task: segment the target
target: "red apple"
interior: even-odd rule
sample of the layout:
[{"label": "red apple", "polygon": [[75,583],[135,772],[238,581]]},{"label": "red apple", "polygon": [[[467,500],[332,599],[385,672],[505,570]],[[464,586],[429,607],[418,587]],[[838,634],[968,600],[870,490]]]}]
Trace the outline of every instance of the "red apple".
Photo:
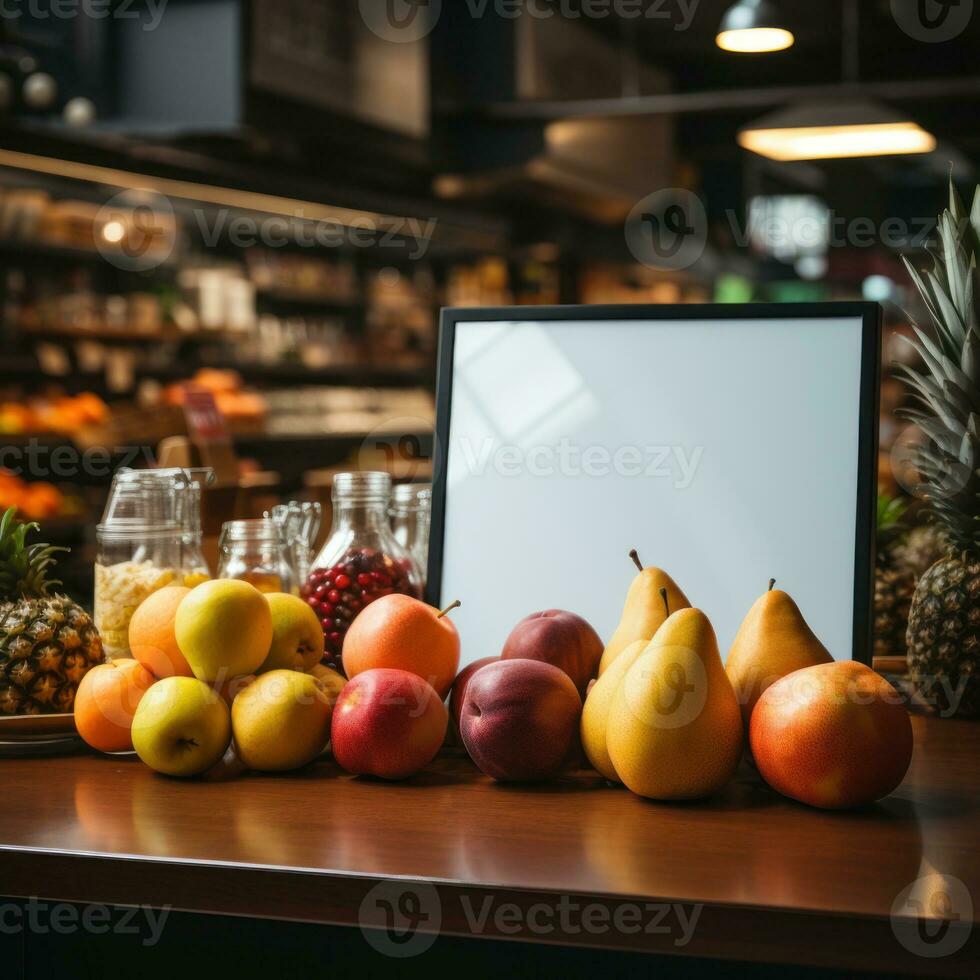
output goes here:
[{"label": "red apple", "polygon": [[340,766],[351,773],[376,776],[387,779],[403,779],[415,774],[432,761],[442,745],[448,724],[448,713],[438,693],[424,680],[412,672],[393,668],[375,668],[361,672],[345,685],[336,703],[331,728],[331,741],[334,757]]},{"label": "red apple", "polygon": [[564,670],[575,684],[580,697],[584,697],[590,680],[596,676],[603,651],[603,643],[593,627],[582,617],[564,610],[550,609],[529,615],[514,627],[504,644],[501,659],[529,659],[552,664]]},{"label": "red apple", "polygon": [[558,773],[573,747],[579,728],[582,703],[574,684],[565,672],[552,664],[526,659],[508,659],[489,664],[476,671],[467,682],[459,729],[465,748],[475,763],[485,774],[502,781],[524,781],[544,779]]}]

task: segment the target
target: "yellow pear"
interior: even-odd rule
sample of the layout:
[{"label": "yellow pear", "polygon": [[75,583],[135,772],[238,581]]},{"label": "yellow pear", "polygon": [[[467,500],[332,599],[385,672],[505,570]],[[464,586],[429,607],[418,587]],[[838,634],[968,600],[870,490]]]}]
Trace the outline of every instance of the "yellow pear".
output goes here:
[{"label": "yellow pear", "polygon": [[741,756],[743,736],[740,708],[721,661],[714,629],[702,611],[686,607],[671,614],[651,642],[625,674],[614,696],[607,723],[607,748],[612,765],[622,782],[637,795],[662,800],[693,799],[710,795],[725,785],[734,773]]},{"label": "yellow pear", "polygon": [[609,668],[592,686],[587,695],[582,713],[580,730],[583,749],[593,767],[607,779],[616,782],[620,781],[610,760],[606,744],[608,715],[614,695],[627,671],[647,647],[647,641],[637,640],[626,647]]},{"label": "yellow pear", "polygon": [[674,611],[690,607],[690,602],[673,580],[664,570],[654,567],[644,568],[635,549],[628,554],[639,570],[629,589],[620,622],[604,650],[598,672],[600,676],[626,647],[639,640],[649,642],[666,619],[668,614],[660,594],[662,589],[666,589],[670,609]]},{"label": "yellow pear", "polygon": [[775,579],[771,579],[768,591],[755,602],[740,626],[728,655],[725,669],[740,704],[746,733],[754,706],[761,695],[771,684],[794,671],[819,664],[832,662],[833,658],[809,627],[795,602],[786,592],[774,589]]}]

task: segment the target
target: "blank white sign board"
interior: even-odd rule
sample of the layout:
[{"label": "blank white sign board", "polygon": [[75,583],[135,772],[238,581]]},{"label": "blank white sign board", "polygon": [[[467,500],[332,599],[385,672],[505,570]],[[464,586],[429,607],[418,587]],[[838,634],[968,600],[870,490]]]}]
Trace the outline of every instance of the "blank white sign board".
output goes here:
[{"label": "blank white sign board", "polygon": [[645,565],[661,565],[714,623],[723,657],[748,609],[773,578],[798,601],[808,622],[836,659],[868,658],[868,643],[879,326],[877,307],[868,303],[770,307],[550,308],[545,310],[443,311],[430,586],[431,601],[463,600],[453,615],[463,639],[463,662],[498,654],[513,624],[529,613],[546,608],[567,608],[589,619],[605,642],[615,628],[635,569],[627,554],[635,547]]}]

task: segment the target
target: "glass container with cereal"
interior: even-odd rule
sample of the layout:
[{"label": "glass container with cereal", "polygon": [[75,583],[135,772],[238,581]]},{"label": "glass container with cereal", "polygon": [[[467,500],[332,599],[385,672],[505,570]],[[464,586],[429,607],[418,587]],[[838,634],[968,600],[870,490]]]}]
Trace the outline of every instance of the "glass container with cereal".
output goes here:
[{"label": "glass container with cereal", "polygon": [[175,523],[148,524],[132,520],[97,525],[98,552],[95,569],[94,619],[109,660],[131,657],[128,636],[129,622],[138,605],[150,594],[167,585],[184,583],[181,565],[182,527]]}]

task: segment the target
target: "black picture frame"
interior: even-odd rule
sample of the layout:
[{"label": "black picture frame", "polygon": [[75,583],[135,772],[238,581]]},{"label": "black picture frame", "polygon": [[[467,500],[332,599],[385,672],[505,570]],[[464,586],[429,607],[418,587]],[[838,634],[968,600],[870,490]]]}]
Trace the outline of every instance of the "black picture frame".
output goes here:
[{"label": "black picture frame", "polygon": [[581,305],[526,307],[442,308],[440,317],[436,393],[436,437],[434,441],[432,507],[426,590],[426,600],[441,609],[447,479],[446,455],[451,420],[455,340],[457,324],[468,322],[624,320],[667,320],[804,319],[861,318],[862,326],[859,408],[859,433],[854,570],[854,611],[852,659],[871,665],[872,651],[875,539],[881,358],[882,307],[876,302],[822,302],[781,304]]}]

